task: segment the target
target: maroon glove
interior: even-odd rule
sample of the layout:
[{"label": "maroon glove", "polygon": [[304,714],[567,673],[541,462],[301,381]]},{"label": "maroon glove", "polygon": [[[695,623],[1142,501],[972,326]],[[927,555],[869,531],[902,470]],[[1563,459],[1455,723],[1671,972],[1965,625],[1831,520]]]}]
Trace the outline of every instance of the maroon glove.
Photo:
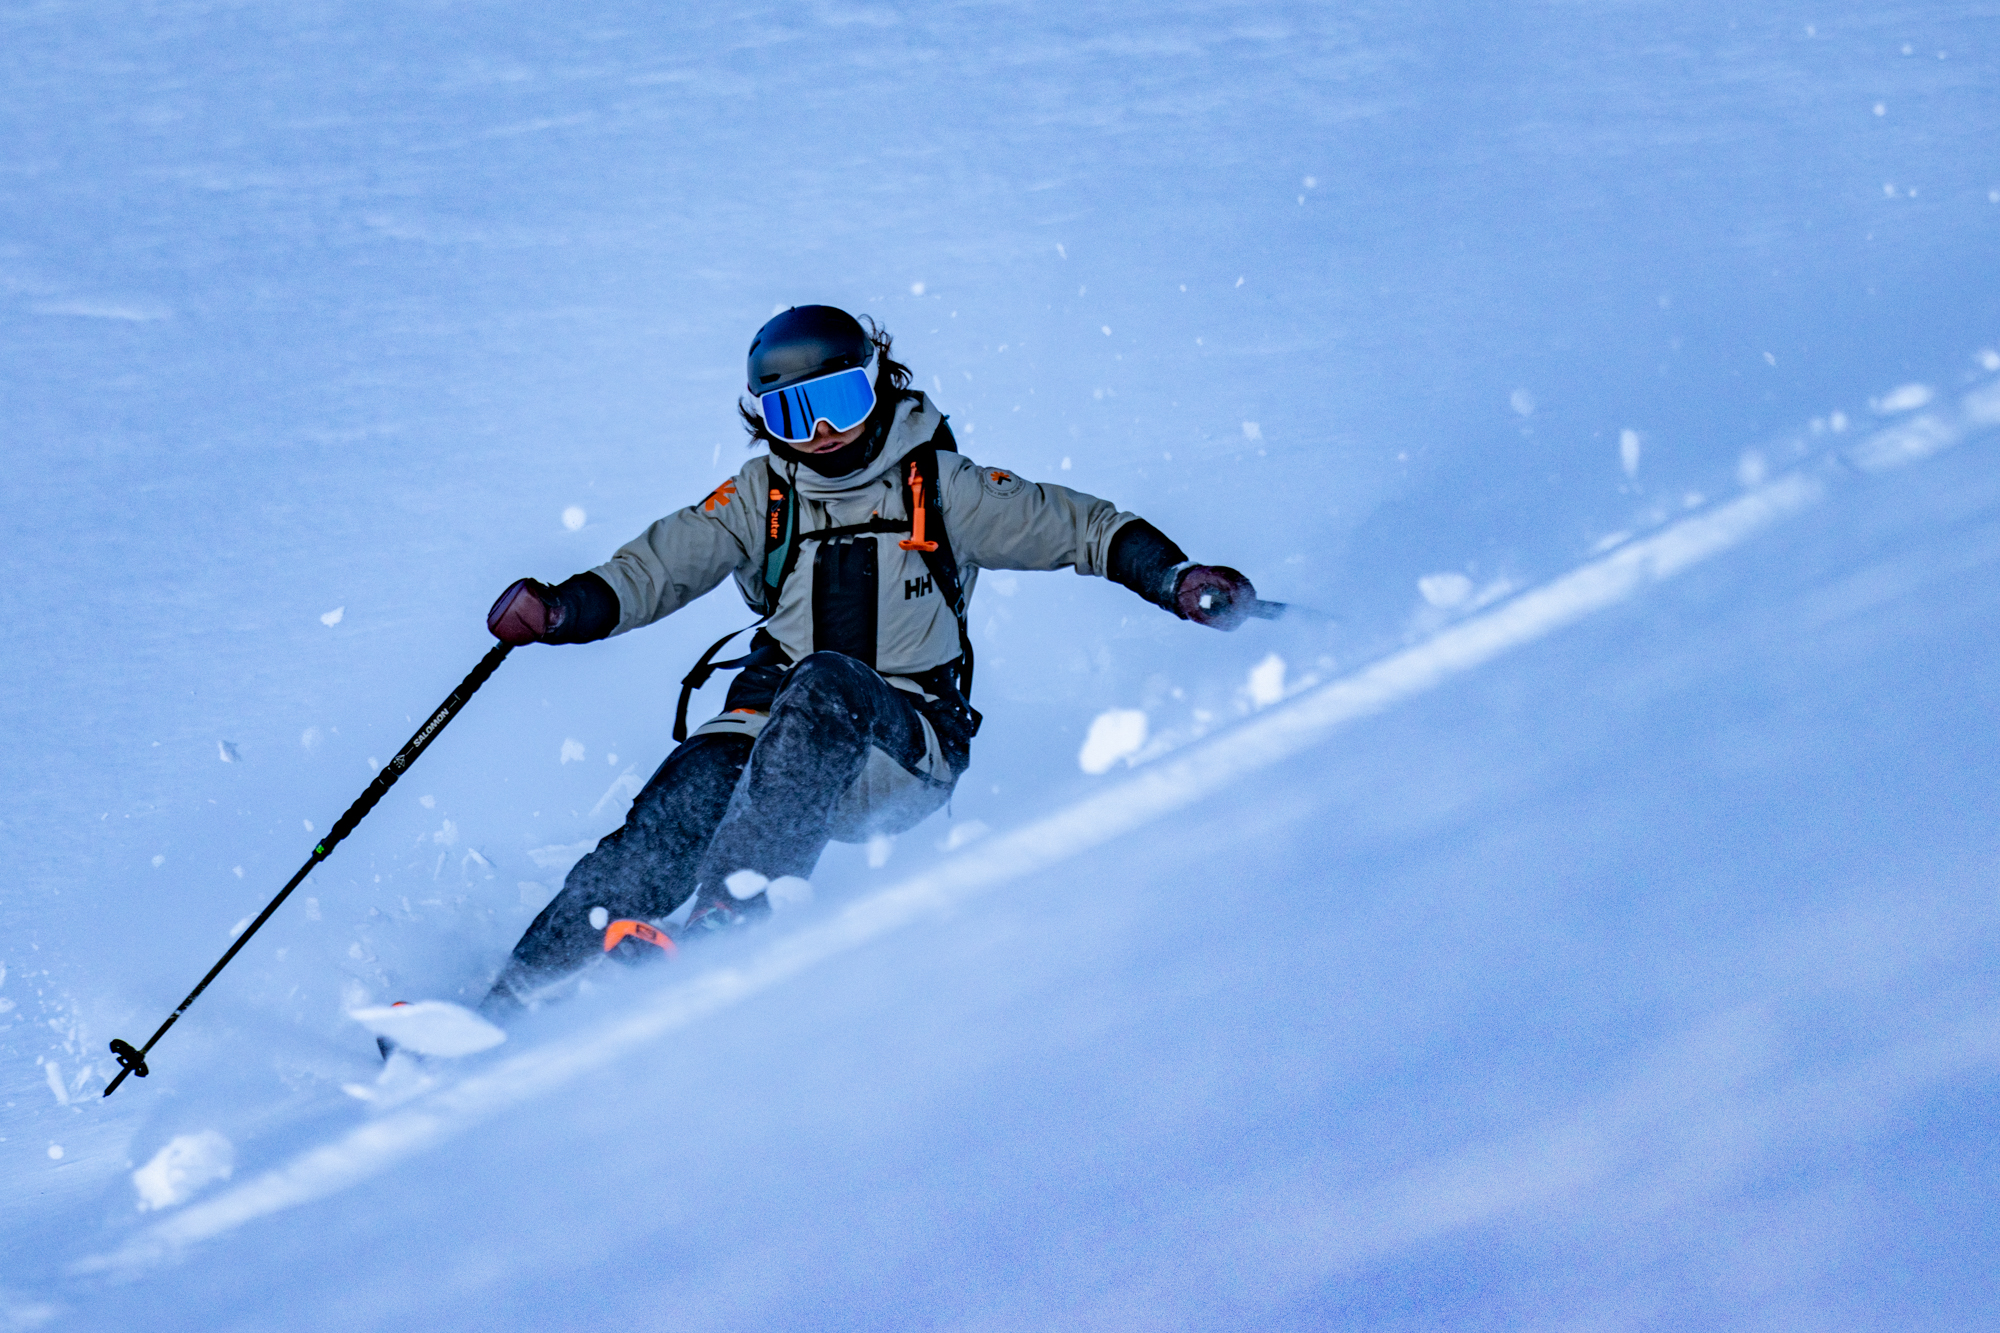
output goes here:
[{"label": "maroon glove", "polygon": [[1175,601],[1178,612],[1183,618],[1224,630],[1232,630],[1248,619],[1257,600],[1255,589],[1246,577],[1232,568],[1191,564],[1182,574],[1176,586]]},{"label": "maroon glove", "polygon": [[550,598],[551,589],[534,579],[521,579],[508,587],[494,603],[486,619],[490,632],[501,641],[515,646],[544,641],[562,626],[564,619],[562,604]]}]

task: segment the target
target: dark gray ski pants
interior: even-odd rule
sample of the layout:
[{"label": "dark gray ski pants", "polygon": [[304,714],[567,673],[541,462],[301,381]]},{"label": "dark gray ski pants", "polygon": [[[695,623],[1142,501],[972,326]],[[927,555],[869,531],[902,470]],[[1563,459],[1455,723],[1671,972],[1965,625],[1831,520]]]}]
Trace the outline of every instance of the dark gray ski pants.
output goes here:
[{"label": "dark gray ski pants", "polygon": [[[540,913],[513,951],[482,1008],[499,1011],[600,953],[603,932],[589,923],[592,908],[602,907],[611,919],[661,920],[699,890],[717,891],[728,874],[748,868],[773,879],[788,875],[809,877],[828,841],[839,835],[854,841],[872,828],[904,829],[944,804],[965,761],[961,751],[940,768],[914,694],[891,685],[865,663],[841,654],[823,651],[806,657],[788,672],[756,740],[740,734],[697,734],[675,749],[636,797],[624,823],[572,868],[560,893]],[[853,821],[856,794],[884,787],[880,770],[888,767],[893,781],[887,786],[899,799],[875,802],[872,820]]]}]

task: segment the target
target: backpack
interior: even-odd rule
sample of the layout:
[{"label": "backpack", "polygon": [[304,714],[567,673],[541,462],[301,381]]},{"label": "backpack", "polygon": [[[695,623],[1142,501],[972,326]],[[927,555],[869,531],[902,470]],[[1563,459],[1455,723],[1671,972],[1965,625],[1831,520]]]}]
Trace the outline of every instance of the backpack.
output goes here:
[{"label": "backpack", "polygon": [[673,735],[676,743],[687,740],[687,712],[691,697],[717,670],[736,669],[769,661],[775,644],[731,660],[715,661],[714,656],[731,639],[764,623],[775,610],[784,584],[797,562],[801,535],[822,541],[874,533],[909,533],[899,547],[919,552],[957,622],[961,653],[956,662],[913,677],[936,694],[954,688],[961,702],[969,698],[975,657],[967,628],[965,597],[941,510],[938,453],[958,451],[947,421],[943,422],[930,440],[899,461],[907,519],[889,519],[877,514],[864,523],[797,532],[798,504],[794,489],[774,465],[767,468],[770,481],[760,565],[760,600],[751,607],[760,614],[758,620],[715,641],[682,680]]}]

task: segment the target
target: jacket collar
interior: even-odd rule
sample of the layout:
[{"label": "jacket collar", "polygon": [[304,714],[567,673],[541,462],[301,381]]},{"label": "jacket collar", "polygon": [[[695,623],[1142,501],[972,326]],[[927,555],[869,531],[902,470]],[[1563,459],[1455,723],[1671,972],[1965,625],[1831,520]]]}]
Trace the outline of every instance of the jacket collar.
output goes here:
[{"label": "jacket collar", "polygon": [[791,466],[773,457],[769,465],[783,471],[798,493],[817,500],[835,499],[855,495],[892,473],[908,454],[932,438],[941,417],[922,392],[918,391],[897,405],[883,448],[870,463],[853,473],[835,478],[824,477],[808,468]]}]

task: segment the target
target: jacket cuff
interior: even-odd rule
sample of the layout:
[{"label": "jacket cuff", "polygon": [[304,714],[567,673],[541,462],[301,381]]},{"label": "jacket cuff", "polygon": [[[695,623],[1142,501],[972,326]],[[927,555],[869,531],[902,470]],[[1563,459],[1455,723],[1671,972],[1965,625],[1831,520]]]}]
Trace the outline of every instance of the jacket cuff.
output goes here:
[{"label": "jacket cuff", "polygon": [[544,636],[544,642],[555,644],[585,643],[608,637],[617,626],[620,616],[620,603],[611,586],[595,572],[586,572],[574,576],[550,590],[549,599],[559,610],[559,624]]},{"label": "jacket cuff", "polygon": [[1107,556],[1106,577],[1127,587],[1149,602],[1178,614],[1175,591],[1182,565],[1187,562],[1187,556],[1178,546],[1147,521],[1141,518],[1125,523],[1113,534]]}]

